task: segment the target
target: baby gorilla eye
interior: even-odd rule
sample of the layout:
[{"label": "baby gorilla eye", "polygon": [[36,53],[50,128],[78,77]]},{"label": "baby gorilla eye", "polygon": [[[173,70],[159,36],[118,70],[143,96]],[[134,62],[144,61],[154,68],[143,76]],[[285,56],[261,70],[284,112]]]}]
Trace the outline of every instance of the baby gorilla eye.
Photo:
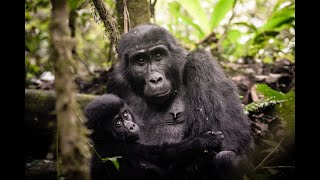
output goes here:
[{"label": "baby gorilla eye", "polygon": [[119,120],[118,119],[115,123],[115,126],[118,128],[122,126],[122,122]]},{"label": "baby gorilla eye", "polygon": [[129,116],[129,114],[126,110],[123,114],[123,118],[126,120],[128,120]]}]

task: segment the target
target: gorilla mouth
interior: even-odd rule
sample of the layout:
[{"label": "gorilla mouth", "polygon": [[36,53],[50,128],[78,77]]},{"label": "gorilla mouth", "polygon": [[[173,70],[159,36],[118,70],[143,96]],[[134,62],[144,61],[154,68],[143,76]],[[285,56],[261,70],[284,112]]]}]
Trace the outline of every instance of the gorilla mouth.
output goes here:
[{"label": "gorilla mouth", "polygon": [[148,99],[150,102],[158,104],[158,103],[162,103],[169,99],[170,97],[171,91],[170,89],[168,90],[167,91],[153,94],[151,96],[150,95]]},{"label": "gorilla mouth", "polygon": [[170,94],[171,90],[170,92],[170,88],[169,90],[164,92],[158,93],[153,95],[153,97],[159,98],[164,97]]}]

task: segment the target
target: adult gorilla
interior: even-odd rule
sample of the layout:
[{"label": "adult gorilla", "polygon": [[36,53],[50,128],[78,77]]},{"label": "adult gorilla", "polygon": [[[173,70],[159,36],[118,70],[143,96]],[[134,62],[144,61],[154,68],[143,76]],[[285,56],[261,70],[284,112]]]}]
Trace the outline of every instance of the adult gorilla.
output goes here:
[{"label": "adult gorilla", "polygon": [[179,45],[170,33],[163,28],[155,25],[141,25],[132,29],[121,37],[117,50],[120,60],[110,77],[107,89],[108,93],[113,93],[124,99],[127,103],[140,118],[136,123],[139,125],[141,132],[139,141],[141,144],[162,146],[164,144],[178,143],[186,138],[195,137],[208,131],[221,131],[224,136],[221,151],[212,158],[202,159],[196,156],[193,162],[178,163],[175,172],[181,171],[182,178],[193,178],[186,173],[182,172],[186,170],[191,174],[200,173],[194,176],[203,178],[214,177],[219,179],[235,173],[239,169],[241,162],[245,162],[248,154],[253,147],[253,143],[248,122],[243,110],[235,87],[231,81],[227,79],[222,70],[214,60],[210,53],[200,50],[190,53]]}]

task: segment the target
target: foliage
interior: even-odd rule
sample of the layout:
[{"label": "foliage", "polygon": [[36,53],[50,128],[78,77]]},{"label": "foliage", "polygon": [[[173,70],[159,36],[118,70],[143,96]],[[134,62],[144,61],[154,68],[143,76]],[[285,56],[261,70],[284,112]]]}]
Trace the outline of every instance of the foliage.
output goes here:
[{"label": "foliage", "polygon": [[295,3],[291,0],[266,1],[260,0],[239,1],[233,0],[207,0],[203,1],[195,0],[177,0],[171,2],[167,5],[163,3],[159,3],[159,13],[163,17],[166,6],[170,13],[168,18],[164,17],[158,24],[164,25],[184,43],[186,47],[191,49],[202,45],[201,43],[208,38],[214,32],[218,42],[213,41],[208,44],[204,44],[205,46],[209,45],[213,51],[220,55],[222,59],[233,61],[239,60],[241,62],[247,57],[251,57],[258,62],[271,63],[276,60],[285,58],[294,61],[294,50],[295,34],[294,30],[295,12]]},{"label": "foliage", "polygon": [[[263,96],[263,100],[258,102],[254,102],[247,105],[246,108],[247,113],[253,113],[270,106],[275,107],[271,114],[276,120],[269,121],[266,126],[268,131],[269,132],[265,135],[256,139],[256,152],[254,155],[254,161],[256,164],[255,173],[250,174],[248,179],[255,179],[260,178],[267,179],[271,178],[275,176],[281,176],[281,174],[291,174],[294,167],[294,161],[291,156],[292,151],[294,143],[295,117],[294,111],[295,109],[295,94],[293,90],[292,90],[285,94],[272,89],[265,84],[258,84],[256,90]],[[267,117],[266,112],[262,112],[263,117]],[[255,122],[263,123],[256,119]],[[283,165],[285,162],[285,166]]]},{"label": "foliage", "polygon": [[276,105],[276,112],[279,116],[280,120],[286,125],[287,129],[290,134],[294,132],[295,126],[294,120],[295,120],[294,112],[295,108],[295,95],[294,91],[291,90],[291,91],[285,94],[281,92],[272,89],[265,84],[258,84],[256,90],[264,96],[264,100],[257,102],[253,102],[247,105],[246,106],[245,110],[247,114],[250,112],[257,111],[268,106],[271,106]]},{"label": "foliage", "polygon": [[210,24],[210,30],[213,31],[220,23],[225,17],[229,11],[233,8],[236,2],[236,0],[219,0],[216,4],[213,11],[211,15]]},{"label": "foliage", "polygon": [[[94,21],[92,7],[88,5],[80,9],[80,7],[85,0],[70,0],[68,2],[71,8],[69,9],[76,11],[76,26],[75,41],[76,55],[75,57],[78,70],[78,74],[92,72],[98,69],[102,69],[109,68],[111,65],[110,58],[108,53],[109,49],[109,43],[108,38],[104,37],[102,25],[98,24]],[[25,6],[26,6],[25,13],[25,57],[26,79],[28,81],[33,78],[37,78],[46,71],[53,71],[53,67],[49,60],[50,49],[48,32],[49,30],[49,24],[51,12],[51,5],[49,0],[34,0],[32,1],[26,1]]]},{"label": "foliage", "polygon": [[114,156],[116,157],[106,158],[101,158],[101,159],[103,162],[110,161],[113,163],[117,170],[119,170],[119,165],[118,158],[123,158],[120,156]]},{"label": "foliage", "polygon": [[[258,62],[271,63],[284,58],[294,62],[295,22],[295,4],[294,0],[272,0],[270,1],[260,0],[171,0],[169,1],[157,1],[155,9],[156,23],[165,27],[175,35],[182,43],[186,48],[191,49],[206,46],[210,47],[213,53],[217,55],[221,60],[225,60],[242,62],[249,58]],[[96,22],[95,13],[92,5],[81,7],[85,0],[68,0],[71,10],[76,11],[76,35],[75,37],[77,57],[76,58],[79,71],[84,73],[88,71],[92,72],[98,69],[106,69],[110,68],[114,54],[110,49],[110,44],[108,39],[104,34],[104,30],[103,25]],[[52,71],[52,66],[49,61],[48,24],[49,24],[51,4],[49,0],[36,0],[32,1],[28,0],[25,4],[25,55],[27,80],[37,77],[46,71]],[[115,2],[111,0],[104,1],[108,7],[116,12],[115,7]]]},{"label": "foliage", "polygon": [[249,114],[250,110],[251,112],[255,111],[259,111],[257,110],[265,108],[269,106],[273,106],[277,104],[285,102],[285,100],[272,100],[272,98],[270,98],[257,102],[253,102],[247,105],[246,106],[245,110],[246,114]]}]

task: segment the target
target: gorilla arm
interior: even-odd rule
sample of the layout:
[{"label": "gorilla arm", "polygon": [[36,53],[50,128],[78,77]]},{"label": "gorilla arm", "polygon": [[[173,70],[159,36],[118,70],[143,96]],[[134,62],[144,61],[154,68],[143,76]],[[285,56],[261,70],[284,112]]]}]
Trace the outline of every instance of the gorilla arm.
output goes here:
[{"label": "gorilla arm", "polygon": [[179,143],[175,144],[151,145],[145,145],[137,143],[132,143],[131,146],[129,145],[130,148],[122,148],[130,151],[121,152],[130,156],[135,156],[135,157],[139,156],[146,161],[153,163],[156,165],[168,167],[173,165],[175,166],[187,163],[193,161],[195,156],[206,156],[210,154],[215,154],[220,151],[221,145],[224,137],[221,132],[215,132],[209,131],[193,138],[188,138]]},{"label": "gorilla arm", "polygon": [[199,50],[189,53],[183,72],[183,84],[185,87],[184,97],[185,96],[187,107],[187,123],[191,130],[186,136],[193,137],[209,130],[222,132],[224,136],[224,140],[222,144],[222,151],[220,152],[214,157],[215,165],[223,167],[237,167],[242,160],[246,160],[248,154],[253,148],[253,140],[250,131],[250,126],[244,111],[241,106],[241,102],[235,86],[230,80],[228,80],[220,66],[219,66],[210,53],[203,50]]}]

